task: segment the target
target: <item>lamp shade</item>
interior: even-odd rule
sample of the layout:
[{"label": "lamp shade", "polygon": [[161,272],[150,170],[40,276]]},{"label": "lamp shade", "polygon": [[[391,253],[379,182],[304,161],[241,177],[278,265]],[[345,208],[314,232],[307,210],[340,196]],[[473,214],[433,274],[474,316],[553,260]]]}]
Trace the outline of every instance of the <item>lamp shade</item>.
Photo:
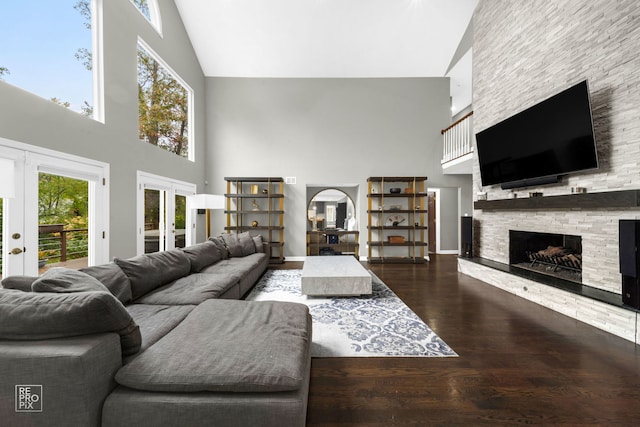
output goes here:
[{"label": "lamp shade", "polygon": [[0,198],[11,198],[15,197],[15,175],[14,171],[15,167],[15,163],[13,160],[0,158]]},{"label": "lamp shade", "polygon": [[225,201],[224,196],[220,195],[206,194],[195,194],[193,195],[187,196],[187,209],[224,209],[225,205]]}]

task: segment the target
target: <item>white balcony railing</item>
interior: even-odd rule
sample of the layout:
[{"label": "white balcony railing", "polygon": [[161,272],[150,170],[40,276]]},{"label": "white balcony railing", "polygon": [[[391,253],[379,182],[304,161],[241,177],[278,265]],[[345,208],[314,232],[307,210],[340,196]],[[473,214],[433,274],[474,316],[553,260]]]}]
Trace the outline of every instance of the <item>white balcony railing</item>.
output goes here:
[{"label": "white balcony railing", "polygon": [[444,138],[444,142],[442,164],[454,160],[472,152],[473,152],[472,133],[472,119],[473,111],[470,112],[442,131],[441,132]]}]

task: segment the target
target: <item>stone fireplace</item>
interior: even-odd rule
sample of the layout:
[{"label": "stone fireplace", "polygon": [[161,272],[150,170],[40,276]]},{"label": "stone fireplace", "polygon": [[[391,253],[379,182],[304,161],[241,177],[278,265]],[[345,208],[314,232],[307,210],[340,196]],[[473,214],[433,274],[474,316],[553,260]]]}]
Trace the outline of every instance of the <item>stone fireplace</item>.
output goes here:
[{"label": "stone fireplace", "polygon": [[509,265],[542,274],[577,283],[582,283],[582,238],[579,236],[562,234],[509,230]]}]

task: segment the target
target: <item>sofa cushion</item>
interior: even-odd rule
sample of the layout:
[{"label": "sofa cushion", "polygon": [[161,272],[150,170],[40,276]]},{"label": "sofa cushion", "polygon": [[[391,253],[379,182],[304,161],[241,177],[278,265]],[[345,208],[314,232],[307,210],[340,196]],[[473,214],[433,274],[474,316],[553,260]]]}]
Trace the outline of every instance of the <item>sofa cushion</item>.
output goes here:
[{"label": "sofa cushion", "polygon": [[106,332],[117,332],[120,336],[122,355],[132,354],[140,350],[141,340],[139,328],[120,301],[108,292],[97,291],[68,293],[26,292],[15,290],[0,290],[0,339],[23,340],[45,339],[92,334]]},{"label": "sofa cushion", "polygon": [[156,342],[179,324],[196,306],[190,305],[179,305],[173,306],[161,305],[131,304],[125,308],[139,327],[142,339],[140,352],[145,350]]},{"label": "sofa cushion", "polygon": [[255,248],[255,252],[259,253],[263,253],[265,252],[263,243],[263,239],[261,235],[257,235],[252,237],[254,244]]},{"label": "sofa cushion", "polygon": [[28,292],[31,291],[31,287],[33,282],[39,277],[33,276],[13,275],[15,276],[9,276],[3,279],[0,283],[2,286],[2,288],[19,290]]},{"label": "sofa cushion", "polygon": [[199,304],[209,299],[218,298],[227,290],[231,287],[238,284],[240,276],[232,274],[214,272],[205,274],[199,273],[195,273],[181,278],[173,282],[151,292],[138,299],[136,302],[144,304],[176,305],[179,304]]},{"label": "sofa cushion", "polygon": [[48,270],[41,276],[32,283],[32,291],[37,292],[48,292],[63,293],[84,292],[95,291],[110,292],[100,281],[87,274],[82,272],[61,267],[56,267]]},{"label": "sofa cushion", "polygon": [[250,255],[256,252],[255,245],[248,231],[236,234],[223,234],[222,236],[224,243],[228,250],[230,257],[240,257]]},{"label": "sofa cushion", "polygon": [[226,247],[231,258],[236,257],[242,257],[242,248],[239,242],[237,234],[222,234],[222,238]]},{"label": "sofa cushion", "polygon": [[222,259],[222,257],[218,248],[212,241],[206,241],[206,242],[198,244],[182,249],[190,260],[192,273],[198,273],[204,268]]},{"label": "sofa cushion", "polygon": [[123,271],[128,277],[131,283],[132,299],[136,299],[156,288],[164,285],[189,274],[191,267],[190,261],[187,256],[182,250],[174,249],[175,250],[164,251],[141,255],[127,259],[123,259],[115,258],[114,261]]},{"label": "sofa cushion", "polygon": [[223,259],[228,259],[229,257],[229,252],[226,246],[222,237],[223,236],[217,236],[213,237],[210,237],[209,240],[215,244],[218,248],[220,252],[222,260]]},{"label": "sofa cushion", "polygon": [[254,302],[226,300],[208,300],[198,306],[173,330],[118,371],[116,381],[124,386],[140,390],[174,392],[197,392],[202,391],[225,392],[263,392],[296,390],[303,386],[307,373],[311,333],[308,306],[294,303],[271,301]]},{"label": "sofa cushion", "polygon": [[124,304],[132,300],[131,284],[129,279],[119,266],[112,262],[105,264],[81,268],[79,271],[83,272],[95,278],[108,288],[110,292]]},{"label": "sofa cushion", "polygon": [[240,277],[241,278],[245,276],[254,269],[258,267],[266,256],[266,253],[255,253],[247,256],[231,258],[227,260],[222,260],[214,265],[207,267],[201,271],[204,273],[214,273],[231,275]]},{"label": "sofa cushion", "polygon": [[249,232],[238,233],[238,241],[241,247],[242,256],[250,255],[256,252],[256,247],[254,241]]}]

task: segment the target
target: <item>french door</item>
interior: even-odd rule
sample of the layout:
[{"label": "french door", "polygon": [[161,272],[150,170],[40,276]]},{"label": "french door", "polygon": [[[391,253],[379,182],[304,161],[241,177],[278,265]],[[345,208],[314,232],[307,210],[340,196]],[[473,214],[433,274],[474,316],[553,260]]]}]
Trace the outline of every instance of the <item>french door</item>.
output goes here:
[{"label": "french door", "polygon": [[0,265],[0,277],[5,277],[11,275],[26,275],[25,268],[26,246],[24,219],[25,200],[24,187],[24,177],[25,155],[24,151],[0,146],[0,158],[4,170],[3,174],[10,180],[11,194],[0,194],[0,220],[1,224],[0,231],[1,235],[2,261]]},{"label": "french door", "polygon": [[[0,138],[0,161],[4,174],[11,177],[11,195],[0,195],[0,222],[2,262],[0,266],[0,276],[17,275],[37,275],[44,270],[38,264],[44,260],[52,265],[65,265],[67,251],[70,247],[69,257],[82,258],[75,263],[78,267],[108,262],[108,165],[103,163]],[[70,200],[75,197],[76,206]],[[48,192],[56,193],[54,198]],[[83,213],[72,214],[77,210]],[[75,221],[79,217],[84,219]],[[43,254],[48,255],[46,260]]]},{"label": "french door", "polygon": [[138,254],[174,249],[191,245],[194,241],[193,231],[194,227],[194,219],[191,212],[186,209],[186,197],[196,193],[196,186],[193,184],[139,171],[138,176],[138,229],[137,250]]}]

